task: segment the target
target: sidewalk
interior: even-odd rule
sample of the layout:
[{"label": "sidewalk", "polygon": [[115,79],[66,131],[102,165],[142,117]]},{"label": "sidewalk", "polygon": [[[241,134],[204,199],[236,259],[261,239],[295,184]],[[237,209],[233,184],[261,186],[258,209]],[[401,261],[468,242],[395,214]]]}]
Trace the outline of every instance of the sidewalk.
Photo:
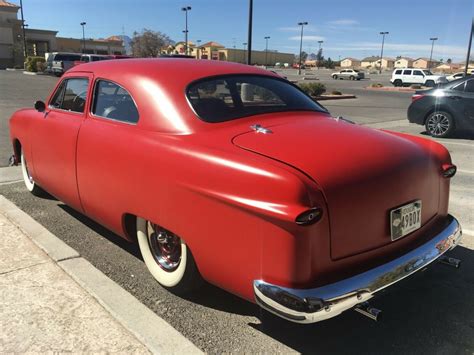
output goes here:
[{"label": "sidewalk", "polygon": [[166,322],[142,304],[135,298],[85,260],[76,252],[0,194],[0,353],[52,353],[63,352],[86,353],[129,353],[138,354],[161,353],[201,353],[199,349]]},{"label": "sidewalk", "polygon": [[4,215],[0,214],[0,252],[2,256],[0,260],[0,352],[87,352],[106,352],[149,353],[143,344],[118,323],[95,299],[86,292],[47,255],[7,219]]}]

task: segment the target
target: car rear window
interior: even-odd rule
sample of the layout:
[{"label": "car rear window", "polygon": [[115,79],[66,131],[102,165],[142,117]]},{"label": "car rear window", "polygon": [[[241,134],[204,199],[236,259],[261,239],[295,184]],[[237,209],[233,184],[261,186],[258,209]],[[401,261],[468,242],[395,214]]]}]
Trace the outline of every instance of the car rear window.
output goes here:
[{"label": "car rear window", "polygon": [[187,90],[187,96],[190,103],[195,112],[203,121],[215,123],[222,122],[253,115],[275,112],[294,111],[311,111],[326,112],[323,108],[300,90],[285,80],[261,75],[228,75],[217,77],[207,78],[190,84]]}]

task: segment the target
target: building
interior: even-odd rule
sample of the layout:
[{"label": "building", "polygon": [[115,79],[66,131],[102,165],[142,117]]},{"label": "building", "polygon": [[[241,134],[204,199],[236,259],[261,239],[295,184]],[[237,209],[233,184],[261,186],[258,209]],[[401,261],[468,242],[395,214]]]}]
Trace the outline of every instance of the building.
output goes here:
[{"label": "building", "polygon": [[106,39],[85,39],[85,42],[81,39],[57,37],[56,40],[56,47],[51,51],[66,52],[96,54],[108,55],[106,54],[125,55],[125,48],[122,40],[113,36]]},{"label": "building", "polygon": [[349,57],[345,58],[340,61],[340,67],[343,68],[356,68],[361,67],[361,60],[359,60],[354,58]]},{"label": "building", "polygon": [[438,66],[438,65],[442,63],[440,61],[432,60],[430,64],[430,60],[431,59],[422,57],[413,61],[413,67],[415,68],[426,69]]},{"label": "building", "polygon": [[[197,46],[192,42],[188,42],[188,54],[198,59],[209,59],[235,62],[245,64],[247,59],[247,50],[235,48],[228,48],[217,42],[211,41],[198,46]],[[294,62],[295,56],[291,53],[283,53],[272,50],[264,51],[260,51],[252,50],[252,64],[273,66],[277,63],[289,63],[290,65]],[[162,49],[162,53],[167,54],[185,54],[185,42],[177,42],[176,44],[167,46]]]},{"label": "building", "polygon": [[372,57],[367,57],[361,60],[361,66],[362,68],[371,69],[379,69],[381,65],[382,69],[390,69],[394,67],[395,60],[392,58],[385,57],[380,60],[380,57],[374,56],[370,56]]},{"label": "building", "polygon": [[412,67],[414,59],[407,57],[399,57],[395,60],[394,67],[395,68],[405,68]]},{"label": "building", "polygon": [[[58,31],[51,30],[35,29],[25,28],[25,38],[23,38],[22,24],[20,19],[18,19],[19,6],[11,2],[0,0],[0,70],[9,67],[23,67],[25,58],[24,47],[26,41],[27,56],[45,56],[46,53],[60,51],[82,53],[82,39],[77,39],[56,37]],[[107,54],[125,54],[125,49],[122,40],[114,37],[107,39],[96,40],[90,39],[86,39],[86,53]]]}]

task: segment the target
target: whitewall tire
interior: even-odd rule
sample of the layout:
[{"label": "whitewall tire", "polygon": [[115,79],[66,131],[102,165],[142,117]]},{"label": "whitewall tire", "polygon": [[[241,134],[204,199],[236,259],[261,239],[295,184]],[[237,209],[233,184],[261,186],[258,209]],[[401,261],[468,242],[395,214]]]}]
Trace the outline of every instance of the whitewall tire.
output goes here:
[{"label": "whitewall tire", "polygon": [[28,191],[35,195],[40,195],[44,193],[44,191],[36,184],[31,175],[28,169],[28,167],[26,159],[25,159],[23,151],[21,153],[21,167],[23,179],[26,187]]},{"label": "whitewall tire", "polygon": [[184,240],[171,232],[153,223],[142,218],[137,218],[136,223],[137,238],[143,259],[148,269],[155,279],[163,286],[177,293],[186,293],[200,286],[202,281],[191,253]]}]

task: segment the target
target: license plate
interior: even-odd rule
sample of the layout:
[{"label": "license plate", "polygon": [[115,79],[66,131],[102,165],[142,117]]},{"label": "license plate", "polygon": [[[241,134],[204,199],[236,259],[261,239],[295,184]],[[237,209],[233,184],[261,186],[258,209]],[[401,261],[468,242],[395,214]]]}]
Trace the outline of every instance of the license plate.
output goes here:
[{"label": "license plate", "polygon": [[421,227],[421,213],[422,203],[420,199],[416,201],[411,203],[390,211],[391,237],[392,241],[399,239],[416,230]]}]

